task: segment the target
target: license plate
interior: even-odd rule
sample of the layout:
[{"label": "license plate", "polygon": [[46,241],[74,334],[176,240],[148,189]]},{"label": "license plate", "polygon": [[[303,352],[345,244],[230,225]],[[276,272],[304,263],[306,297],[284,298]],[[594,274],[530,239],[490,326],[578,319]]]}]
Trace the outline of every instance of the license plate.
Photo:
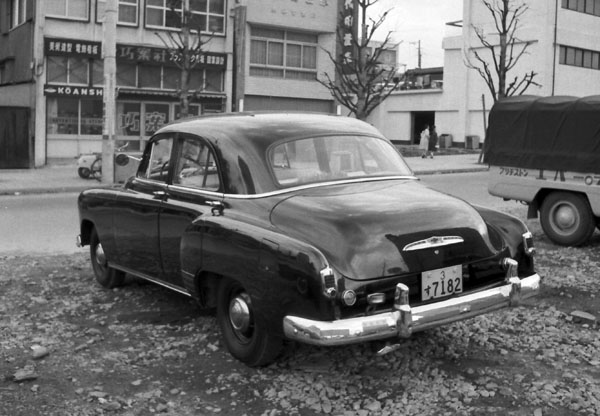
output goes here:
[{"label": "license plate", "polygon": [[454,266],[427,271],[422,273],[421,289],[422,301],[443,297],[462,292],[462,264]]}]

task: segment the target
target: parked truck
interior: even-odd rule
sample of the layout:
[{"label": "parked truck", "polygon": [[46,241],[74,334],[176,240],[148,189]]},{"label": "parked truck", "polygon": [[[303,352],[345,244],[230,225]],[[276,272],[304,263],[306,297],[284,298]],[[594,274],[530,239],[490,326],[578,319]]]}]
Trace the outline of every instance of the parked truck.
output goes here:
[{"label": "parked truck", "polygon": [[548,238],[558,245],[576,246],[584,244],[600,226],[600,95],[581,98],[566,96],[540,97],[536,96],[521,96],[503,99],[497,102],[490,111],[488,128],[484,148],[484,161],[490,165],[488,188],[490,194],[509,200],[521,201],[529,206],[527,218],[540,218],[541,225]]}]

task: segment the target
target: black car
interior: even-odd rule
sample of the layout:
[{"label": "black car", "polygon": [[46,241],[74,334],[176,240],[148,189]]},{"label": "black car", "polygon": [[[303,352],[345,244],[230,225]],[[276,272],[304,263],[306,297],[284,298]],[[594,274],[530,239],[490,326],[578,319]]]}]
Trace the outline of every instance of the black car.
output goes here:
[{"label": "black car", "polygon": [[198,117],[165,126],[150,139],[137,173],[120,188],[86,190],[79,197],[80,228],[79,245],[89,245],[93,270],[98,283],[109,288],[122,284],[126,273],[155,282],[195,299],[202,307],[215,308],[225,344],[233,356],[251,366],[268,364],[278,356],[284,338],[319,345],[335,345],[398,337],[517,304],[539,292],[540,278],[534,269],[532,235],[517,218],[467,203],[421,185],[394,146],[369,124],[345,117],[313,114],[247,114]]}]

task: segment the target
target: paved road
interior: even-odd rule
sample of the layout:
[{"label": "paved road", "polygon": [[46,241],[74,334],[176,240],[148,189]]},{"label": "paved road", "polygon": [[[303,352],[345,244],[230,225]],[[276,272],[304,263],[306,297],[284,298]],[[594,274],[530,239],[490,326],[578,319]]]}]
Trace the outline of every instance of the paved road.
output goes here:
[{"label": "paved road", "polygon": [[47,194],[0,197],[0,254],[17,254],[22,252],[35,253],[71,253],[81,250],[75,246],[75,237],[78,233],[78,216],[76,207],[77,193],[65,193],[63,194]]},{"label": "paved road", "polygon": [[[0,253],[11,254],[16,254],[20,252],[37,253],[62,253],[67,254],[83,250],[75,247],[75,237],[78,233],[78,216],[76,207],[77,193],[60,193],[13,196],[0,196],[0,236]],[[424,175],[420,178],[425,185],[462,198],[470,202],[497,209],[505,210],[510,207],[515,207],[515,201],[506,202],[499,198],[488,195],[486,186],[487,172],[473,172],[470,173]],[[525,215],[525,207],[520,207]]]}]

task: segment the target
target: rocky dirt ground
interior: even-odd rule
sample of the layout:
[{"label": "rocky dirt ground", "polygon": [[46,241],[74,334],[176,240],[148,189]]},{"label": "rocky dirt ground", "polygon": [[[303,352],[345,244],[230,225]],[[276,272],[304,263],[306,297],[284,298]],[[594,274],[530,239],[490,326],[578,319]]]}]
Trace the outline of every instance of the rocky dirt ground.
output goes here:
[{"label": "rocky dirt ground", "polygon": [[[289,343],[278,363],[261,369],[250,369],[231,358],[222,345],[213,313],[199,311],[187,298],[156,286],[133,280],[118,290],[106,291],[94,283],[86,252],[73,256],[0,256],[0,415],[325,415],[363,416],[374,415],[600,415],[600,337],[595,318],[600,317],[600,233],[584,248],[560,248],[553,245],[541,234],[537,221],[530,222],[538,246],[537,267],[546,280],[542,296],[518,308],[495,313],[415,335],[390,354],[378,358],[375,354],[381,343],[326,349]],[[574,311],[590,314],[579,317]]]}]

